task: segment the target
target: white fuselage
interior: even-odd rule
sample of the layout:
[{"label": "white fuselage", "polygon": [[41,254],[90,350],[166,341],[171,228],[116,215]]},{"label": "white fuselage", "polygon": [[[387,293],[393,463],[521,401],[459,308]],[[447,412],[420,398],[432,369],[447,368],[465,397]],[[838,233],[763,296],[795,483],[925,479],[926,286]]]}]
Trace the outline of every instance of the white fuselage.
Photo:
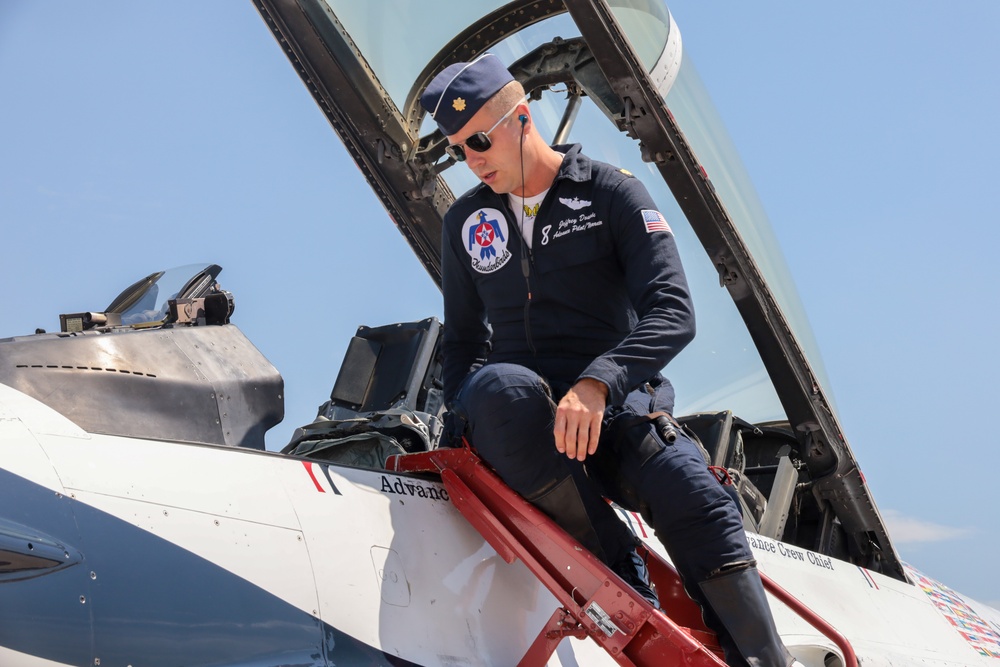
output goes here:
[{"label": "white fuselage", "polygon": [[[515,665],[556,607],[555,600],[519,562],[508,566],[458,513],[440,483],[426,479],[319,463],[268,452],[89,434],[45,405],[0,384],[0,471],[30,488],[47,490],[77,516],[79,536],[62,536],[81,550],[84,560],[68,568],[25,581],[0,582],[0,615],[18,588],[64,578],[66,615],[77,615],[86,607],[91,636],[85,662],[61,662],[21,649],[36,644],[13,641],[0,626],[0,664],[9,667],[61,664],[97,664],[105,645],[117,656],[132,649],[131,665],[145,665],[143,652],[166,649],[138,643],[127,649],[113,633],[123,625],[102,622],[101,614],[115,616],[123,590],[138,598],[164,594],[146,589],[169,574],[170,563],[149,563],[150,568],[124,571],[113,560],[101,559],[86,526],[92,513],[132,529],[155,544],[169,544],[224,573],[312,619],[323,655],[314,664],[345,664],[330,636],[330,627],[365,646],[422,665]],[[845,634],[864,665],[1000,665],[1000,614],[910,570],[915,585],[894,580],[835,559],[752,534],[749,541],[762,570]],[[841,655],[835,645],[774,599],[770,600],[783,640],[804,664],[820,666],[828,654]],[[555,654],[554,664],[615,664],[594,643],[568,639]],[[188,585],[165,596],[186,613],[192,594],[211,596],[215,578],[206,574],[198,591]],[[37,643],[71,641],[70,637],[39,621]],[[661,554],[663,550],[636,514],[626,514],[636,533]],[[0,508],[0,520],[31,516],[17,506]],[[146,548],[134,558],[155,559],[167,549]],[[116,544],[116,553],[129,552],[129,544]]]}]

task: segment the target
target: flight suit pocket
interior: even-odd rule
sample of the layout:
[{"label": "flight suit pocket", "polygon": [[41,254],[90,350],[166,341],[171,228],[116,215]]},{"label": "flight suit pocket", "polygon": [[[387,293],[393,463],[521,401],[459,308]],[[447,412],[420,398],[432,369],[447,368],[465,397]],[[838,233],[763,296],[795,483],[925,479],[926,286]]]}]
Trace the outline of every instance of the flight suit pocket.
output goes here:
[{"label": "flight suit pocket", "polygon": [[614,251],[613,244],[606,234],[602,233],[603,222],[591,219],[591,227],[586,227],[586,222],[566,222],[547,225],[542,228],[542,244],[535,252],[535,264],[539,273],[544,274],[549,272],[588,264],[600,261],[612,255]]}]

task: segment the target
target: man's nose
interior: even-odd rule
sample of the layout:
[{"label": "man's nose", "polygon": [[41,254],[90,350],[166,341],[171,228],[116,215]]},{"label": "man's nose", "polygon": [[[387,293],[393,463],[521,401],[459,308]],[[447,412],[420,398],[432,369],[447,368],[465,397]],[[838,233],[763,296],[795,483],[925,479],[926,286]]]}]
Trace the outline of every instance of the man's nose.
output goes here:
[{"label": "man's nose", "polygon": [[474,169],[478,166],[480,166],[485,163],[485,157],[482,153],[466,149],[466,160],[470,168]]}]

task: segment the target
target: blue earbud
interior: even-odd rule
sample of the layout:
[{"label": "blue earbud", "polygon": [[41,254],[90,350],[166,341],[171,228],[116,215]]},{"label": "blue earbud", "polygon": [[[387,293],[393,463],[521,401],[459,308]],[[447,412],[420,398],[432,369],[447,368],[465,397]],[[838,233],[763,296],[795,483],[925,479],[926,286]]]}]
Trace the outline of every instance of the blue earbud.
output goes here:
[{"label": "blue earbud", "polygon": [[526,123],[528,119],[527,115],[523,114],[520,114],[518,118],[523,127]]}]

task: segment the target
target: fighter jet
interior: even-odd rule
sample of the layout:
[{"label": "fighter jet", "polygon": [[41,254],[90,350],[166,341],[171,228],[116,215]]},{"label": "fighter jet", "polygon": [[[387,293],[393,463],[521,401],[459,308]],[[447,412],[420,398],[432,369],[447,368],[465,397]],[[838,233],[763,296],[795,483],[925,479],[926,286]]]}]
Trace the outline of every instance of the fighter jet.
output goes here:
[{"label": "fighter jet", "polygon": [[[236,299],[219,285],[220,266],[208,264],[155,272],[130,286],[105,307],[61,316],[60,331],[0,339],[0,665],[381,665],[646,664],[643,651],[624,648],[649,639],[626,622],[564,592],[545,574],[564,543],[552,527],[535,518],[554,550],[533,553],[503,520],[516,505],[477,508],[447,474],[406,473],[408,456],[438,455],[442,416],[437,319],[357,329],[328,400],[281,452],[264,451],[263,433],[284,417],[282,377],[230,320]],[[680,29],[664,4],[651,1],[558,0],[503,3],[365,3],[327,0],[255,0],[257,9],[426,271],[440,281],[440,219],[456,196],[475,182],[445,154],[445,141],[417,103],[420,92],[439,70],[489,51],[500,56],[529,93],[535,119],[555,144],[579,138],[591,154],[642,176],[680,244],[699,313],[699,338],[668,371],[686,395],[681,421],[698,434],[710,462],[728,471],[740,494],[748,540],[763,572],[789,594],[770,600],[780,633],[796,658],[806,665],[991,665],[1000,655],[1000,614],[902,563],[837,417],[811,334],[757,199],[684,56]],[[687,654],[704,665],[719,661],[696,617],[676,613]],[[654,559],[669,560],[639,515],[621,510]],[[479,253],[502,242],[485,220]],[[571,562],[611,586],[619,585],[585,560]],[[666,569],[656,579],[661,600],[673,596]],[[560,635],[549,625],[555,617],[581,630]],[[815,628],[817,617],[837,635]]]}]

